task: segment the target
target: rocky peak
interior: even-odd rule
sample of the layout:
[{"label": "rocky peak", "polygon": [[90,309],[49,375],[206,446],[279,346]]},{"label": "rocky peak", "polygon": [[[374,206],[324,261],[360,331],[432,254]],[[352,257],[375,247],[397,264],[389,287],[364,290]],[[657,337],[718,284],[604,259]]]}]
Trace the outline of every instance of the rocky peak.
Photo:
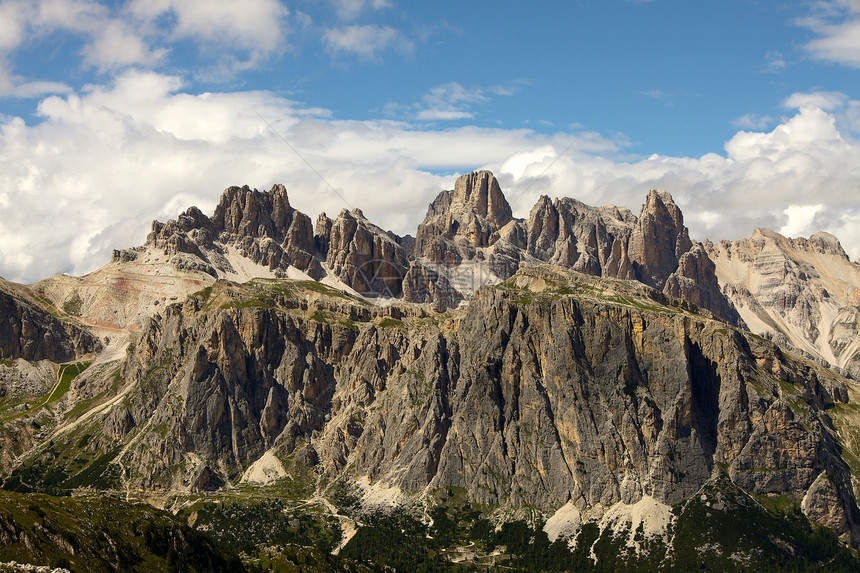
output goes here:
[{"label": "rocky peak", "polygon": [[402,293],[402,282],[409,265],[409,252],[398,242],[396,237],[371,223],[358,208],[348,212],[345,208],[334,221],[322,213],[317,220],[315,242],[330,271],[342,281],[358,292],[369,295],[398,296]]},{"label": "rocky peak", "polygon": [[[454,190],[442,192],[431,204],[424,221],[419,227],[416,239],[416,255],[436,259],[443,258],[455,263],[464,258],[472,258],[475,249],[491,246],[498,238],[498,232],[513,219],[511,209],[495,177],[488,171],[479,171],[460,176],[455,183]],[[452,244],[439,246],[439,239]]]},{"label": "rocky peak", "polygon": [[[553,200],[546,196],[539,197],[527,220],[514,220],[496,179],[487,170],[460,176],[453,190],[442,192],[430,205],[425,219],[417,233],[415,255],[422,265],[430,264],[434,272],[411,273],[409,278],[418,284],[447,272],[452,285],[456,283],[456,269],[464,264],[484,266],[491,275],[503,280],[513,275],[519,267],[544,262],[590,275],[638,281],[706,308],[733,324],[739,324],[737,315],[721,291],[716,277],[703,248],[691,240],[680,209],[666,190],[650,190],[638,219],[629,209],[613,206],[593,207],[568,197]],[[468,292],[452,293],[443,288],[444,296],[451,300],[468,297]]]},{"label": "rocky peak", "polygon": [[542,195],[531,210],[528,221],[528,252],[541,260],[549,260],[554,250],[554,246],[559,237],[559,213],[548,196]]},{"label": "rocky peak", "polygon": [[677,270],[680,257],[692,248],[692,242],[683,221],[683,215],[670,194],[664,190],[650,190],[635,227],[630,244],[629,255],[633,263],[637,279],[650,286],[662,289],[670,275]]},{"label": "rocky peak", "polygon": [[490,171],[478,171],[461,176],[456,180],[452,201],[452,205],[462,205],[479,217],[484,218],[498,229],[505,225],[513,218],[511,208],[503,194],[497,180]]},{"label": "rocky peak", "polygon": [[818,253],[828,255],[833,255],[850,261],[837,237],[827,232],[818,232],[809,237],[808,242],[811,248]]},{"label": "rocky peak", "polygon": [[[290,206],[286,187],[277,183],[266,193],[247,187],[228,187],[223,193],[211,219],[194,206],[175,219],[164,223],[155,221],[147,238],[148,245],[172,257],[171,262],[177,270],[196,270],[215,276],[230,275],[234,270],[225,255],[225,246],[256,263],[266,266],[277,275],[283,275],[291,265],[318,279],[322,276],[322,269],[315,255],[314,230],[309,217]],[[115,253],[114,259],[120,261],[136,256],[133,251]]]},{"label": "rocky peak", "polygon": [[769,245],[778,250],[784,252],[797,250],[808,253],[816,253],[822,255],[834,256],[840,259],[850,260],[847,255],[837,237],[827,232],[818,232],[812,235],[808,239],[804,237],[790,238],[770,229],[762,228],[756,228],[749,239],[744,239],[734,242],[722,240],[719,244],[724,246],[739,245],[743,242],[747,242],[750,250],[756,253],[761,252]]},{"label": "rocky peak", "polygon": [[251,190],[248,186],[238,187],[233,186],[224,191],[212,219],[217,229],[227,233],[258,238],[268,237],[274,239],[283,238],[295,212],[289,202],[286,187],[276,183],[268,193],[261,193],[255,189]]}]

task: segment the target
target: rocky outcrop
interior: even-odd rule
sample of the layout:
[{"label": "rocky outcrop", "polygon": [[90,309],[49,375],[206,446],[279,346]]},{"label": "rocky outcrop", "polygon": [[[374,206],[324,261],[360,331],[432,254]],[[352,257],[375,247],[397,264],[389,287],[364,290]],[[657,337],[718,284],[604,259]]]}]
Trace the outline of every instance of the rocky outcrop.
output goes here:
[{"label": "rocky outcrop", "polygon": [[[291,266],[317,280],[330,273],[347,286],[362,294],[372,296],[398,297],[402,296],[402,282],[408,270],[413,238],[400,237],[371,224],[360,210],[343,211],[333,221],[323,213],[319,215],[315,229],[308,216],[291,207],[286,190],[282,185],[275,185],[269,192],[261,192],[245,187],[231,187],[225,190],[211,219],[194,207],[167,223],[154,222],[146,244],[171,257],[171,262],[175,270],[189,272],[198,271],[216,278],[229,277],[236,272],[226,254],[226,249],[232,249],[240,256],[265,267],[275,276],[286,277]],[[134,249],[114,252],[114,261],[129,262],[136,260],[139,255]]]},{"label": "rocky outcrop", "polygon": [[[253,262],[268,267],[275,275],[286,276],[287,267],[293,266],[315,278],[323,277],[323,271],[314,253],[313,226],[309,217],[291,207],[285,186],[276,184],[269,192],[262,193],[247,187],[231,187],[225,190],[211,219],[194,206],[175,219],[164,223],[154,221],[146,244],[173,256],[173,265],[180,271],[196,270],[217,277],[221,273],[233,272],[232,266],[224,256],[224,246],[234,247],[239,254]],[[126,250],[114,254],[116,260],[133,257]]]},{"label": "rocky outcrop", "polygon": [[[711,319],[691,306],[635,282],[611,281],[543,267],[524,270],[498,287],[481,289],[468,309],[442,320],[419,313],[413,308],[359,311],[337,302],[304,311],[302,305],[273,308],[274,298],[252,308],[243,302],[219,310],[200,298],[172,307],[148,326],[127,366],[126,376],[141,382],[126,404],[115,408],[105,427],[121,442],[135,436],[121,463],[137,469],[131,488],[216,487],[239,479],[242,470],[272,447],[283,455],[306,449],[321,471],[336,475],[346,471],[406,492],[457,485],[479,504],[530,505],[550,512],[569,502],[580,508],[635,502],[646,495],[670,505],[690,497],[713,476],[723,472],[744,489],[759,494],[786,494],[798,502],[823,490],[833,510],[825,515],[810,501],[805,503],[811,517],[844,533],[856,528],[849,509],[854,501],[847,465],[841,460],[825,409],[846,398],[844,381],[823,368],[785,357],[775,346]],[[827,486],[817,482],[823,471],[831,476]]]},{"label": "rocky outcrop", "polygon": [[240,189],[232,187],[224,192],[213,216],[214,229],[226,235],[227,242],[234,239],[250,259],[275,269],[292,265],[314,276],[322,276],[318,261],[314,257],[313,226],[309,217],[291,207],[284,186],[277,184],[266,194],[250,190],[247,186]]},{"label": "rocky outcrop", "polygon": [[416,238],[416,254],[438,262],[457,262],[474,254],[474,248],[489,247],[499,239],[498,232],[513,219],[511,208],[504,196],[497,180],[489,171],[478,171],[457,178],[454,190],[442,192],[431,204],[424,222],[419,226]]},{"label": "rocky outcrop", "polygon": [[627,253],[632,231],[636,218],[629,210],[612,206],[596,208],[570,198],[557,199],[553,204],[547,196],[542,196],[532,210],[527,223],[528,253],[538,260],[591,275],[627,279],[635,278],[630,259]]},{"label": "rocky outcrop", "polygon": [[19,289],[0,279],[0,358],[7,359],[22,358],[29,361],[48,360],[58,363],[67,362],[84,355],[101,349],[100,341],[86,330],[70,323],[60,321],[28,297],[22,295]]},{"label": "rocky outcrop", "polygon": [[662,290],[668,295],[688,301],[701,307],[712,311],[715,315],[724,319],[732,324],[745,326],[741,318],[730,299],[722,291],[717,280],[715,266],[708,256],[703,246],[697,243],[679,258],[677,269],[668,276]]},{"label": "rocky outcrop", "polygon": [[[547,263],[594,276],[636,280],[709,310],[719,317],[735,325],[741,324],[738,315],[720,288],[713,267],[700,244],[691,241],[680,210],[667,191],[651,190],[638,218],[628,209],[613,206],[593,207],[571,198],[551,199],[541,196],[526,220],[514,220],[495,178],[487,171],[461,176],[453,191],[442,192],[430,206],[417,234],[415,255],[418,261],[446,279],[454,290],[444,289],[436,301],[454,301],[467,298],[481,285],[505,280],[523,266]],[[476,285],[468,282],[458,289],[456,268],[464,265],[471,269],[478,268],[486,279]],[[410,301],[418,302],[432,296],[426,291],[415,297],[411,287],[405,290]]]},{"label": "rocky outcrop", "polygon": [[315,240],[318,251],[325,261],[327,268],[344,283],[361,294],[394,298],[402,296],[403,282],[410,263],[409,251],[400,244],[397,236],[387,232],[369,222],[359,208],[351,211],[343,210],[333,222],[324,213],[320,215],[317,222]]},{"label": "rocky outcrop", "polygon": [[415,303],[432,303],[439,312],[443,311],[448,308],[456,308],[461,302],[465,300],[464,296],[451,282],[444,266],[428,264],[423,262],[417,261],[410,266],[402,283],[403,299]]},{"label": "rocky outcrop", "polygon": [[[225,251],[232,248],[241,256],[268,268],[274,276],[285,277],[291,265],[317,279],[328,273],[359,294],[433,303],[438,309],[461,303],[486,284],[495,284],[513,275],[522,266],[548,263],[595,276],[634,279],[703,307],[733,324],[739,324],[737,314],[719,288],[713,270],[699,246],[691,241],[680,211],[666,191],[651,190],[638,218],[626,209],[613,206],[594,208],[574,199],[541,197],[526,220],[516,220],[496,178],[487,170],[459,176],[452,190],[444,191],[431,203],[415,237],[399,237],[372,224],[360,210],[343,211],[333,220],[321,213],[313,230],[309,218],[291,207],[284,187],[278,184],[265,194],[247,187],[226,189],[211,220],[194,207],[168,223],[155,222],[146,244],[169,256],[174,269],[181,272],[206,274],[219,279],[236,274]],[[114,252],[114,262],[133,262],[140,256],[138,249]]]},{"label": "rocky outcrop", "polygon": [[[458,283],[457,272],[447,271],[465,265],[472,271],[476,270],[491,283],[506,278],[515,272],[522,257],[516,238],[523,235],[522,230],[513,219],[511,209],[495,177],[488,171],[478,171],[458,177],[453,190],[442,192],[430,205],[424,221],[419,225],[415,240],[414,256],[424,268],[431,268],[449,284]],[[466,298],[485,283],[467,281],[453,288],[456,293],[443,288],[441,298],[434,299],[437,303]],[[415,303],[428,295],[428,291],[422,291],[419,297],[406,298]],[[417,274],[426,274],[420,269],[411,275],[412,282]]]},{"label": "rocky outcrop", "polygon": [[677,270],[680,258],[693,247],[680,210],[675,204],[670,194],[663,190],[650,190],[639,217],[635,224],[629,247],[629,256],[633,265],[636,279],[655,288],[662,289],[668,278]]},{"label": "rocky outcrop", "polygon": [[749,239],[705,244],[708,255],[714,263],[720,285],[753,333],[767,337],[856,376],[860,376],[858,325],[860,321],[860,265],[850,261],[836,238],[828,233],[818,233],[809,238],[790,239],[768,229],[757,229]]}]

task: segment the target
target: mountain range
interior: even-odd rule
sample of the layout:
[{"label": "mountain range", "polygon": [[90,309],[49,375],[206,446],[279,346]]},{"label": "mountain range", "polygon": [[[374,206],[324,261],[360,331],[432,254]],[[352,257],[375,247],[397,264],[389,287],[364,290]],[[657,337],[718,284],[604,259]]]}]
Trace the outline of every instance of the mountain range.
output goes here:
[{"label": "mountain range", "polygon": [[[83,277],[55,276],[29,286],[0,281],[0,471],[5,489],[19,492],[110,496],[177,511],[192,526],[213,511],[205,502],[276,497],[337,521],[341,539],[325,549],[353,554],[372,515],[403,511],[432,529],[448,518],[471,523],[526,523],[549,541],[585,551],[581,558],[612,567],[697,562],[718,570],[790,563],[842,563],[860,541],[860,515],[855,492],[860,482],[860,335],[860,264],[850,261],[836,238],[826,233],[791,240],[765,228],[738,242],[694,242],[669,192],[651,189],[638,215],[620,206],[593,207],[571,198],[540,198],[526,219],[516,219],[493,173],[482,171],[464,175],[432,202],[415,236],[399,236],[377,227],[358,208],[312,219],[291,206],[284,185],[262,192],[245,187],[226,188],[211,217],[193,206],[170,222],[155,222],[143,246],[115,251],[109,264]],[[487,537],[476,537],[445,549],[484,565],[500,562]],[[26,526],[9,518],[0,529],[11,549],[0,560],[39,557],[23,549]],[[838,540],[823,554],[808,551],[824,532]],[[724,539],[726,530],[749,528],[748,532]],[[689,548],[696,536],[715,540]]]}]

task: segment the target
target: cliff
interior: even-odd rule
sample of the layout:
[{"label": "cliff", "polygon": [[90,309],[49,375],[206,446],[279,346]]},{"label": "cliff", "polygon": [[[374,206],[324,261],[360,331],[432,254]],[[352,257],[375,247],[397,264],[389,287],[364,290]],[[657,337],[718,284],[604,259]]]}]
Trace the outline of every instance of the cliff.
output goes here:
[{"label": "cliff", "polygon": [[757,494],[785,495],[799,503],[810,519],[852,536],[857,533],[851,510],[855,503],[849,468],[839,455],[839,440],[826,411],[849,398],[845,381],[823,368],[783,354],[776,346],[717,321],[693,306],[636,282],[601,279],[548,267],[527,268],[498,286],[479,290],[467,310],[439,315],[408,307],[374,310],[333,290],[318,291],[302,283],[254,283],[244,286],[223,282],[152,319],[126,363],[123,375],[133,390],[92,428],[91,447],[116,453],[111,463],[121,468],[121,487],[134,491],[214,491],[239,482],[247,468],[269,451],[282,459],[292,456],[332,479],[340,475],[389,488],[398,498],[446,487],[461,488],[480,505],[533,506],[550,513],[569,503],[583,513],[590,508],[636,503],[647,496],[668,507],[690,497],[715,476],[724,475],[744,490]]}]

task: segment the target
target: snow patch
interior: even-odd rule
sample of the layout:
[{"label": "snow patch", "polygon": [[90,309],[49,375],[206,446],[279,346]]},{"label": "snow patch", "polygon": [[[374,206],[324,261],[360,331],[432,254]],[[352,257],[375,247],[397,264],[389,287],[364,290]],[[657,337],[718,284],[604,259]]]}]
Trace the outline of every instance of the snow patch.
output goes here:
[{"label": "snow patch", "polygon": [[245,483],[266,485],[288,476],[288,475],[281,462],[270,450],[265,453],[247,469],[240,480],[240,483]]}]

